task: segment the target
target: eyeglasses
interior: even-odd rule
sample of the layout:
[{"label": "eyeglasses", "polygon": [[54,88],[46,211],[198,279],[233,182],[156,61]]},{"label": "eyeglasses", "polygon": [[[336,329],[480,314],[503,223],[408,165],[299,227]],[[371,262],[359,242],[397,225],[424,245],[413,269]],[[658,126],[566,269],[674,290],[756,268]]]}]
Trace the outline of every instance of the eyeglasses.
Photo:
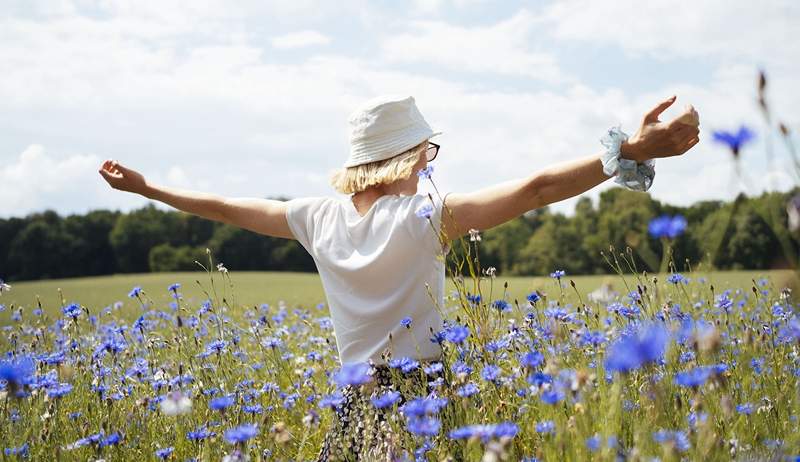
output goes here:
[{"label": "eyeglasses", "polygon": [[432,142],[428,142],[428,147],[426,152],[427,162],[429,162],[433,161],[436,157],[438,153],[440,147],[441,146],[437,144]]}]

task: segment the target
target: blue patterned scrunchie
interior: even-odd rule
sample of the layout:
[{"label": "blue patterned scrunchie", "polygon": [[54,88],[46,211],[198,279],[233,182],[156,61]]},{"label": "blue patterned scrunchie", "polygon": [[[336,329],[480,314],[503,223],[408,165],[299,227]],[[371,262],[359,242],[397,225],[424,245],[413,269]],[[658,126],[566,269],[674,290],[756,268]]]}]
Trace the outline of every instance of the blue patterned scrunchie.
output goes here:
[{"label": "blue patterned scrunchie", "polygon": [[651,187],[655,174],[654,166],[656,162],[652,159],[639,163],[633,160],[621,157],[620,147],[622,143],[628,139],[628,135],[621,131],[619,126],[609,128],[607,135],[599,140],[607,149],[601,159],[604,173],[609,176],[615,176],[615,182],[625,187],[630,190],[639,191],[647,191]]}]

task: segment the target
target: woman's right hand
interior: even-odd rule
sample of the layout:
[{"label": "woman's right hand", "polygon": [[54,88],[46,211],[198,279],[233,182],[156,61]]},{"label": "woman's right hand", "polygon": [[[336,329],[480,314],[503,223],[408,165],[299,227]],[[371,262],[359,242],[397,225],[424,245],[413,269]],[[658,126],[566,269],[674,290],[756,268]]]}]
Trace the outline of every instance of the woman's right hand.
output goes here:
[{"label": "woman's right hand", "polygon": [[126,167],[114,160],[109,159],[104,162],[99,170],[100,175],[106,180],[111,187],[118,190],[136,193],[143,193],[146,187],[146,182],[143,175],[131,169]]}]

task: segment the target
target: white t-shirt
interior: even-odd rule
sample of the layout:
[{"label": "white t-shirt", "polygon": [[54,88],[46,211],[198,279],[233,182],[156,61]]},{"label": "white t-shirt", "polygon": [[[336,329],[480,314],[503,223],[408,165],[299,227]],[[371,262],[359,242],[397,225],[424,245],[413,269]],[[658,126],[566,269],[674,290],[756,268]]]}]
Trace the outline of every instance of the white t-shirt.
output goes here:
[{"label": "white t-shirt", "polygon": [[[443,253],[438,236],[442,210],[440,200],[433,203],[427,195],[386,195],[379,197],[364,217],[360,216],[349,198],[314,197],[293,199],[287,202],[286,216],[290,230],[315,261],[328,302],[341,363],[365,362],[370,359],[376,364],[385,364],[381,356],[385,348],[390,348],[392,358],[410,357],[420,359],[438,358],[442,348],[431,340],[431,329],[438,333],[442,328],[442,320],[436,306],[443,310],[445,271]],[[416,212],[426,205],[433,207],[430,220],[417,216]],[[412,318],[411,329],[401,326],[401,320],[407,316]]]}]

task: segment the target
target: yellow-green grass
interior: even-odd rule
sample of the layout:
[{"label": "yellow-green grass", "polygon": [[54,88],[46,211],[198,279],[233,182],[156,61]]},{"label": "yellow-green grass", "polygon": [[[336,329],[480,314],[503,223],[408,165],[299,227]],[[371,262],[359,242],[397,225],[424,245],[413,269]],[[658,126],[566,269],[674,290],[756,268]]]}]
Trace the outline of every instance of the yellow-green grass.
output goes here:
[{"label": "yellow-green grass", "polygon": [[[55,314],[62,305],[60,291],[67,303],[77,302],[95,312],[118,301],[132,308],[130,315],[137,318],[140,313],[138,300],[127,297],[133,286],[140,286],[157,307],[162,307],[173,301],[166,287],[174,283],[181,283],[179,291],[190,306],[197,306],[209,296],[214,297],[209,274],[202,271],[189,272],[122,274],[107,276],[18,282],[11,284],[12,288],[0,296],[0,304],[6,305],[5,313],[0,314],[0,323],[8,323],[11,304],[24,307],[29,310],[36,307],[38,297],[46,314]],[[225,298],[231,307],[250,307],[264,303],[273,304],[283,301],[292,306],[312,307],[325,302],[323,289],[318,275],[313,273],[230,271],[229,275],[233,290],[217,271],[213,276],[218,300]],[[502,298],[504,283],[508,283],[508,301],[524,300],[527,294],[536,290],[552,295],[560,293],[556,281],[548,277],[507,277],[497,276],[491,285],[487,280],[481,284],[484,300]],[[725,271],[705,273],[692,273],[689,277],[704,277],[719,291],[729,288],[747,289],[752,286],[752,280],[767,276],[779,289],[789,283],[793,273],[786,270],[766,271]],[[607,282],[617,291],[624,293],[636,287],[636,276],[603,275],[577,276],[568,275],[561,281],[572,299],[574,292],[568,281],[573,280],[581,297]],[[453,282],[448,280],[448,292],[454,289]],[[467,278],[466,286],[469,291],[471,282]]]}]

